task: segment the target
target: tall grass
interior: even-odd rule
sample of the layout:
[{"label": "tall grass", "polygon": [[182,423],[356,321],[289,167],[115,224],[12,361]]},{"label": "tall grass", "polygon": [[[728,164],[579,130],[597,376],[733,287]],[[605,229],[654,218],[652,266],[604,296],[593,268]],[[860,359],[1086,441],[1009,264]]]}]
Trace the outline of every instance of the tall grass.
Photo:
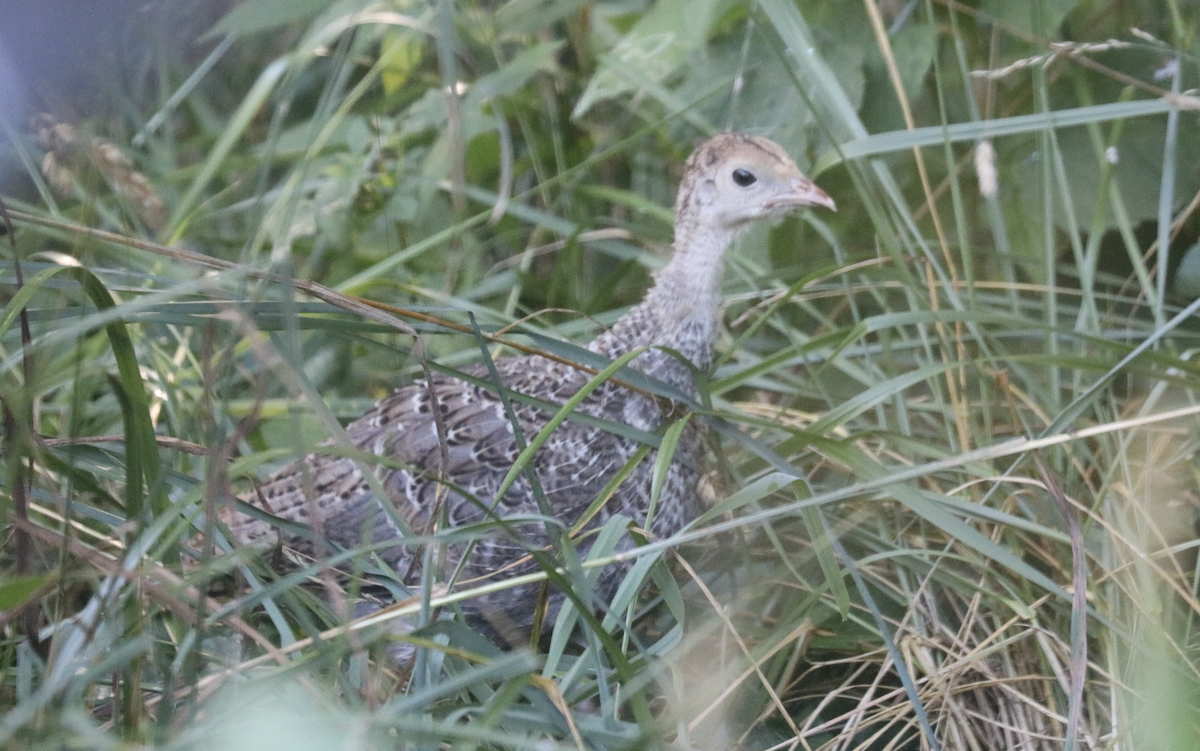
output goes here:
[{"label": "tall grass", "polygon": [[[562,2],[342,2],[331,5],[249,0],[213,30],[201,70],[163,66],[162,102],[139,102],[121,122],[42,124],[42,140],[9,122],[4,147],[28,170],[29,194],[9,197],[0,360],[5,431],[0,738],[9,746],[545,748],[1194,748],[1200,735],[1200,565],[1197,556],[1197,308],[1184,285],[1196,192],[1195,10],[1177,3],[1025,2]],[[274,559],[230,547],[216,513],[255,478],[307,452],[392,389],[425,373],[530,349],[581,360],[581,345],[638,299],[668,245],[674,184],[693,139],[730,127],[777,138],[839,203],[837,216],[804,215],[750,233],[730,255],[719,360],[690,413],[711,437],[710,512],[672,540],[645,540],[616,599],[590,614],[568,606],[542,642],[503,652],[450,616],[460,600],[513,582],[476,582],[409,593],[364,549],[275,571]],[[584,602],[621,529],[612,527],[585,560],[541,572]],[[425,627],[409,638],[423,649],[411,675],[385,659],[399,617]],[[355,620],[356,601],[388,590],[401,604]]]}]

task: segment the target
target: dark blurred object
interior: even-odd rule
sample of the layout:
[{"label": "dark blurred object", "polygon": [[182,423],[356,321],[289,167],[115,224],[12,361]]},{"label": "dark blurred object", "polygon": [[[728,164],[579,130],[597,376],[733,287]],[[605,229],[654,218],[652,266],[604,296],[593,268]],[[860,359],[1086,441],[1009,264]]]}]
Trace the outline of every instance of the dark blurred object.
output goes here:
[{"label": "dark blurred object", "polygon": [[157,97],[153,76],[163,51],[186,61],[206,52],[194,42],[239,0],[6,0],[0,13],[0,93],[24,100],[28,109],[22,114],[4,106],[10,123],[24,123],[32,109],[51,112],[64,120],[76,120],[86,115],[109,114],[106,110],[124,103],[113,101],[111,83],[121,84],[117,89],[136,99],[140,96]]},{"label": "dark blurred object", "polygon": [[159,76],[165,71],[172,72],[172,85],[178,83],[220,40],[196,41],[241,0],[5,0],[0,7],[0,192],[30,198],[33,194],[24,163],[17,158],[6,138],[29,136],[32,115],[46,113],[58,122],[79,124],[87,120],[108,121],[97,130],[112,135],[128,132],[130,124],[135,131],[163,99]]}]

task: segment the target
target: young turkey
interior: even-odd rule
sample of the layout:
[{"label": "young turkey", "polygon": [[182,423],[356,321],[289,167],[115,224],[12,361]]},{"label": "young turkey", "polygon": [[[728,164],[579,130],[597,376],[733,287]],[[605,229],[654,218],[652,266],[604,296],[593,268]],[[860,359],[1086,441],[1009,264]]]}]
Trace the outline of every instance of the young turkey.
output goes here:
[{"label": "young turkey", "polygon": [[[538,568],[528,555],[553,541],[539,515],[538,495],[525,472],[497,499],[497,492],[521,450],[546,424],[553,413],[513,398],[508,401],[525,440],[518,445],[512,420],[493,385],[495,377],[484,363],[462,371],[476,382],[439,374],[399,389],[345,429],[355,448],[391,459],[391,466],[373,468],[387,498],[378,499],[353,459],[317,452],[275,473],[245,500],[276,516],[320,530],[328,550],[395,541],[377,554],[411,585],[422,581],[420,548],[404,542],[398,516],[419,536],[440,529],[517,516],[521,522],[499,526],[469,548],[464,542],[449,545],[439,582],[467,555],[459,580],[522,574]],[[640,304],[587,346],[590,351],[613,360],[639,349],[629,366],[683,393],[696,396],[692,370],[710,367],[717,331],[724,252],[736,235],[751,223],[815,205],[835,210],[834,201],[802,174],[781,146],[762,137],[725,132],[706,141],[688,158],[675,207],[674,254]],[[563,530],[570,529],[642,445],[590,421],[567,419],[551,435],[531,462],[543,499]],[[697,489],[705,454],[696,428],[685,427],[659,494],[648,532],[659,539],[673,534],[702,511]],[[588,371],[539,356],[496,359],[494,366],[503,388],[558,406],[564,404],[594,377]],[[575,412],[652,433],[684,413],[674,402],[607,380],[579,403]],[[506,637],[529,632],[542,585],[526,584],[468,600],[461,606],[477,627],[487,624]],[[639,463],[584,528],[576,544],[585,556],[595,530],[617,513],[646,526],[656,455],[653,451]],[[284,532],[267,522],[235,511],[226,518],[239,543],[279,542],[305,556],[316,552],[311,536]],[[595,590],[607,598],[620,580],[621,566],[605,570]],[[550,592],[547,624],[562,603],[562,593]],[[633,543],[627,538],[617,549],[628,549]]]}]

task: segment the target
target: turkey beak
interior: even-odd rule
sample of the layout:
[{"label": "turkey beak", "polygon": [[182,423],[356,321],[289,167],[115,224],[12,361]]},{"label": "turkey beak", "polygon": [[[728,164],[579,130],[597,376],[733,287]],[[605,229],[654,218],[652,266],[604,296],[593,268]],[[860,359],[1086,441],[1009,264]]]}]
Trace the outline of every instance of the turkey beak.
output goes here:
[{"label": "turkey beak", "polygon": [[835,201],[808,178],[803,176],[790,178],[790,191],[770,200],[767,204],[767,208],[793,208],[821,206],[833,211],[837,211]]}]

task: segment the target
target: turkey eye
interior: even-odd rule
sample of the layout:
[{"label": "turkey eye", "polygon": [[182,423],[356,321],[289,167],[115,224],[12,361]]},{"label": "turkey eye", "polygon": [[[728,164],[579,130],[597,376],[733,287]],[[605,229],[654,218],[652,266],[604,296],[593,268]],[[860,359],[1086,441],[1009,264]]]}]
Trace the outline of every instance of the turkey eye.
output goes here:
[{"label": "turkey eye", "polygon": [[741,168],[733,170],[732,177],[737,186],[747,187],[755,183],[757,179],[753,174],[746,170]]}]

